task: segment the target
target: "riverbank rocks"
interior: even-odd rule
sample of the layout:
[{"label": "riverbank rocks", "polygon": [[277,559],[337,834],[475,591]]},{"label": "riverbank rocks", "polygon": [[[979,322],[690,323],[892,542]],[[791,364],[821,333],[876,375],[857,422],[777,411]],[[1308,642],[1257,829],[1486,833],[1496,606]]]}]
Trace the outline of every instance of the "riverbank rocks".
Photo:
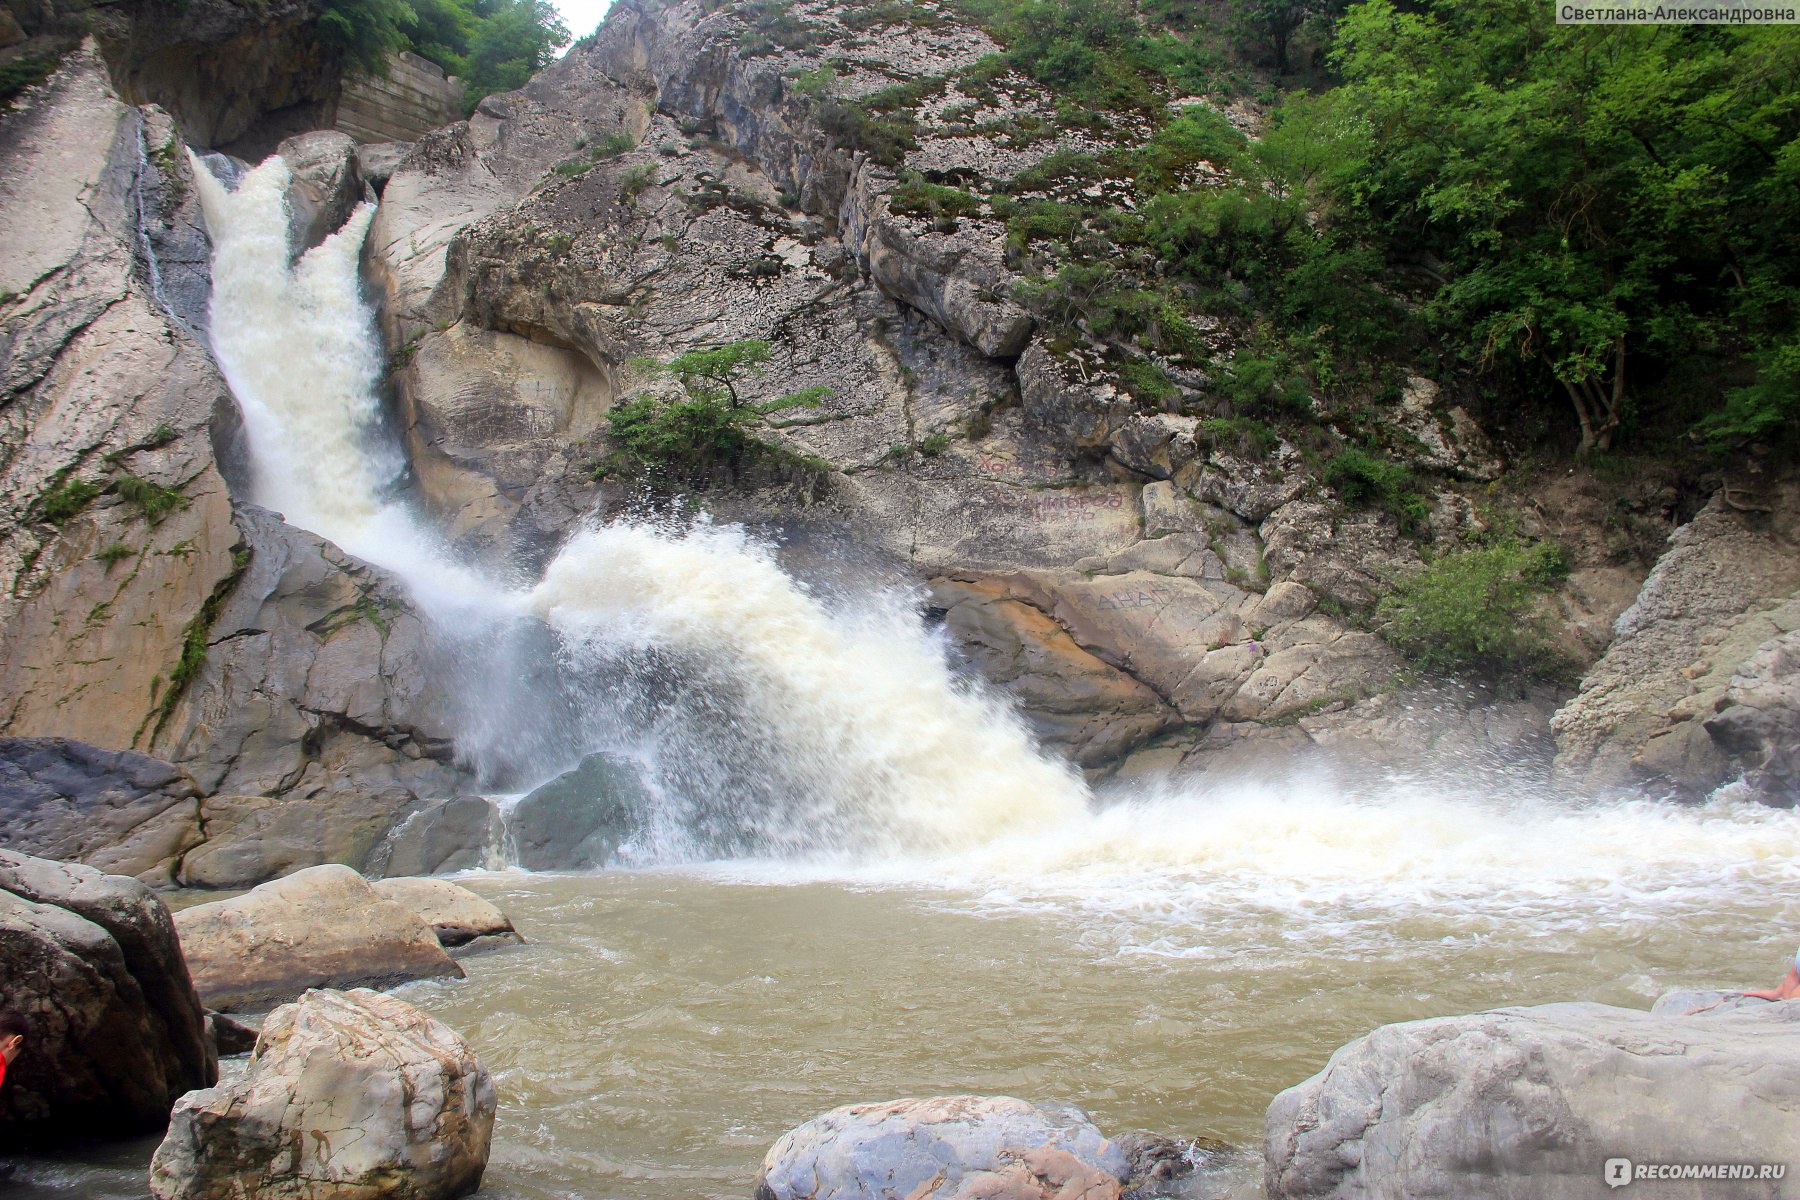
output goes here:
[{"label": "riverbank rocks", "polygon": [[448,1200],[478,1189],[489,1153],[497,1099],[492,1079],[466,1041],[447,1027],[395,998],[359,988],[349,992],[313,991],[269,1014],[245,1074],[229,1084],[189,1093],[177,1102],[166,1137],[151,1162],[150,1187],[155,1200],[325,1200]]},{"label": "riverbank rocks", "polygon": [[1069,1104],[1034,1104],[1011,1097],[949,1096],[840,1107],[801,1125],[779,1138],[765,1158],[754,1190],[757,1200],[1045,1200],[1116,1200],[1131,1172],[1126,1153],[1102,1135],[1083,1111]]},{"label": "riverbank rocks", "polygon": [[447,948],[464,946],[481,939],[521,941],[510,920],[496,907],[472,891],[445,880],[429,878],[391,878],[371,882],[371,886],[378,895],[416,914],[432,929],[440,944]]},{"label": "riverbank rocks", "polygon": [[1554,716],[1559,774],[1592,787],[1642,786],[1698,798],[1745,772],[1777,803],[1793,803],[1800,740],[1794,720],[1800,701],[1800,657],[1794,637],[1800,618],[1800,482],[1770,488],[1756,511],[1745,511],[1721,490],[1692,521],[1676,530],[1631,607],[1615,621],[1613,643],[1582,680],[1580,691]]},{"label": "riverbank rocks", "polygon": [[357,984],[389,985],[413,979],[463,975],[424,920],[411,910],[384,898],[350,867],[326,865],[303,870],[234,898],[190,908],[176,915],[175,924],[197,989],[208,1006],[225,1012],[292,999],[308,988]]},{"label": "riverbank rocks", "polygon": [[[1277,1096],[1266,1114],[1265,1185],[1269,1200],[1419,1200],[1428,1196],[1469,1200],[1569,1200],[1606,1195],[1600,1173],[1609,1158],[1658,1163],[1779,1161],[1800,1120],[1800,1004],[1776,1004],[1703,1018],[1667,1017],[1591,1003],[1565,1003],[1387,1025],[1337,1050],[1321,1073]],[[1637,1182],[1630,1195],[1670,1200],[1722,1195],[1717,1182]]]},{"label": "riverbank rocks", "polygon": [[142,882],[84,867],[0,851],[0,1007],[21,1010],[33,1025],[23,1053],[8,1070],[0,1101],[0,1141],[35,1142],[66,1136],[123,1136],[161,1128],[176,1097],[216,1079],[216,1064],[205,1035],[204,1012],[188,974],[168,910]]},{"label": "riverbank rocks", "polygon": [[136,752],[109,750],[65,738],[0,738],[0,843],[20,853],[70,862],[81,862],[109,873],[136,876],[153,885],[168,885],[182,853],[200,840],[196,786],[184,771],[164,761]]}]

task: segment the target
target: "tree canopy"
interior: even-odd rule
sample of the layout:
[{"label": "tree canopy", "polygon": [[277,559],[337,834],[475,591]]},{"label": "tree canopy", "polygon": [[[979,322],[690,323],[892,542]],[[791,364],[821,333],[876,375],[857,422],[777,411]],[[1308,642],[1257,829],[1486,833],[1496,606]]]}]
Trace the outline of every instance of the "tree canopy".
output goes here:
[{"label": "tree canopy", "polygon": [[390,52],[410,49],[464,80],[466,102],[471,109],[483,96],[523,86],[536,71],[543,69],[570,40],[570,33],[549,0],[325,0],[316,24],[321,40],[341,50],[349,67],[367,74],[382,74]]}]

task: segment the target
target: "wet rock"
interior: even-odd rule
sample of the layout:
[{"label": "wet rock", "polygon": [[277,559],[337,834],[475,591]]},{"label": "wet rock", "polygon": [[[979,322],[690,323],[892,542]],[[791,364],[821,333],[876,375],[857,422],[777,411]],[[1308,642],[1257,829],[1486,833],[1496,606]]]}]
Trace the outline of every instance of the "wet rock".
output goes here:
[{"label": "wet rock", "polygon": [[[1338,1050],[1323,1072],[1277,1096],[1267,1113],[1265,1186],[1270,1199],[1451,1196],[1466,1200],[1522,1196],[1561,1200],[1605,1194],[1599,1172],[1610,1157],[1653,1162],[1768,1162],[1773,1147],[1791,1144],[1791,1131],[1800,1115],[1800,1004],[1784,1004],[1697,1020],[1574,1002],[1388,1025]],[[1652,1192],[1661,1200],[1717,1195],[1717,1183],[1663,1181]]]},{"label": "wet rock", "polygon": [[898,1196],[921,1200],[1048,1200],[1052,1197],[1116,1200],[1131,1169],[1125,1153],[1101,1134],[1083,1111],[1071,1105],[1035,1105],[1010,1097],[950,1096],[838,1107],[784,1134],[766,1154],[756,1185],[756,1200],[878,1200]]},{"label": "wet rock", "polygon": [[625,759],[603,752],[586,756],[576,768],[539,787],[517,802],[507,823],[516,846],[518,865],[529,870],[583,870],[610,864],[623,841],[639,828],[651,802],[635,766]]},{"label": "wet rock", "polygon": [[381,142],[358,144],[355,149],[355,159],[356,173],[379,194],[383,191],[387,182],[413,148],[413,142]]},{"label": "wet rock", "polygon": [[1211,1152],[1224,1149],[1219,1143],[1177,1139],[1143,1130],[1131,1130],[1113,1140],[1129,1162],[1129,1174],[1123,1196],[1125,1200],[1150,1200],[1157,1197],[1185,1196],[1190,1194],[1191,1181],[1199,1165],[1210,1157]]},{"label": "wet rock", "polygon": [[393,997],[359,989],[346,992],[313,991],[269,1014],[245,1074],[232,1082],[181,1097],[151,1164],[150,1189],[156,1200],[232,1200],[249,1194],[268,1200],[313,1200],[326,1195],[371,1200],[450,1200],[478,1189],[489,1153],[497,1097],[492,1079],[467,1042],[452,1030]]},{"label": "wet rock", "polygon": [[[1779,781],[1794,741],[1780,732],[1788,709],[1782,680],[1793,680],[1790,652],[1782,639],[1800,626],[1800,484],[1773,492],[1769,514],[1738,512],[1722,493],[1675,533],[1632,604],[1615,622],[1613,643],[1582,679],[1580,690],[1555,716],[1558,773],[1589,787],[1642,786],[1700,797],[1746,770],[1765,771]],[[1740,701],[1755,712],[1727,714]],[[1776,783],[1776,794],[1791,791]]]},{"label": "wet rock", "polygon": [[206,1014],[206,1024],[207,1036],[218,1056],[223,1057],[249,1053],[253,1049],[259,1030],[253,1026],[226,1014],[208,1010]]},{"label": "wet rock", "polygon": [[0,1007],[20,1009],[33,1025],[22,1057],[9,1068],[0,1103],[0,1138],[20,1143],[66,1137],[124,1136],[160,1128],[175,1097],[216,1079],[216,1062],[205,1036],[204,1011],[191,982],[168,910],[142,882],[90,869],[0,850]]},{"label": "wet rock", "polygon": [[996,582],[939,579],[932,583],[933,602],[945,611],[945,627],[961,649],[981,667],[984,677],[1003,687],[1022,704],[1038,737],[1082,766],[1093,768],[1118,760],[1135,747],[1180,722],[1177,714],[1150,687],[1080,647],[1058,623],[1039,609],[1008,595],[1005,586]]},{"label": "wet rock", "polygon": [[308,988],[362,984],[388,985],[412,979],[462,975],[425,922],[413,912],[380,896],[353,870],[336,864],[309,868],[234,898],[189,908],[176,915],[175,924],[197,989],[207,1005],[223,1012],[287,1001]]},{"label": "wet rock", "polygon": [[220,815],[220,844],[191,857],[184,883],[239,887],[293,867],[337,860],[361,867],[390,827],[423,798],[464,792],[467,777],[451,764],[451,721],[445,689],[428,686],[431,663],[425,629],[395,578],[252,505],[235,510],[249,554],[247,563],[216,611],[204,664],[169,715],[156,747],[188,770],[209,796],[280,797],[282,806],[233,801]]},{"label": "wet rock", "polygon": [[440,944],[447,948],[460,947],[481,938],[521,942],[509,918],[491,903],[469,890],[446,880],[426,878],[390,878],[371,882],[376,894],[416,914],[432,929]]},{"label": "wet rock", "polygon": [[393,828],[370,859],[370,872],[388,876],[426,876],[478,868],[486,865],[496,814],[493,804],[481,796],[462,796],[429,805],[409,816]]},{"label": "wet rock", "polygon": [[333,862],[362,869],[392,829],[419,803],[411,792],[396,788],[365,796],[334,794],[310,798],[233,795],[212,795],[199,802],[200,822],[206,838],[183,856],[177,874],[180,885],[195,888],[248,888],[312,866]]},{"label": "wet rock", "polygon": [[183,853],[201,840],[195,786],[185,772],[161,760],[129,751],[113,751],[62,738],[0,738],[0,844],[20,853],[89,865],[111,874],[134,875],[155,886],[172,884],[174,867]]},{"label": "wet rock", "polygon": [[291,251],[297,256],[318,245],[343,225],[362,198],[365,190],[357,169],[359,158],[355,141],[348,134],[325,130],[316,130],[286,139],[275,150],[288,164],[291,176],[286,197],[289,213]]}]

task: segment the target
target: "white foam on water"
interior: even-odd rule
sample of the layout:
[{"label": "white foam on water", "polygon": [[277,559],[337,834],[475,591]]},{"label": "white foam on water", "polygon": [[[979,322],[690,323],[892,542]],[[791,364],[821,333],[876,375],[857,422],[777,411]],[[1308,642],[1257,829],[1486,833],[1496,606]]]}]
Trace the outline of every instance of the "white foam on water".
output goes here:
[{"label": "white foam on water", "polygon": [[770,547],[738,528],[701,522],[682,530],[621,522],[577,534],[551,564],[529,602],[571,647],[617,652],[669,648],[723,667],[744,707],[740,720],[771,731],[782,751],[779,766],[795,789],[823,799],[829,810],[804,814],[836,831],[812,846],[815,851],[880,849],[938,853],[968,850],[1009,831],[1065,824],[1087,810],[1087,791],[1067,767],[1044,756],[1009,708],[953,677],[943,646],[925,631],[913,607],[894,595],[863,597],[855,608],[833,608],[781,570]]}]

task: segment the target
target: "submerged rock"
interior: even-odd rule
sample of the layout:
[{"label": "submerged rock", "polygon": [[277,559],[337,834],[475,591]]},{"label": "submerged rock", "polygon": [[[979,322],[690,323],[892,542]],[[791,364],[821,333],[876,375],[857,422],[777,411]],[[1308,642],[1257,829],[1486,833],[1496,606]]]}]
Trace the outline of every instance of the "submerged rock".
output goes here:
[{"label": "submerged rock", "polygon": [[413,979],[463,975],[424,920],[412,911],[380,896],[357,872],[338,864],[306,869],[232,899],[197,906],[177,914],[175,924],[198,991],[209,1006],[224,1011],[285,1001],[312,987],[396,983]]},{"label": "submerged rock", "polygon": [[188,974],[168,911],[143,883],[83,867],[0,851],[0,1007],[21,1010],[33,1024],[22,1055],[8,1070],[0,1102],[0,1139],[38,1140],[63,1136],[121,1136],[160,1128],[176,1096],[216,1079],[216,1063],[204,1033],[204,1012]]},{"label": "submerged rock", "polygon": [[1051,1197],[1116,1200],[1131,1169],[1124,1151],[1105,1138],[1081,1109],[1065,1104],[1036,1105],[1011,1097],[950,1096],[841,1107],[803,1124],[781,1137],[766,1155],[756,1184],[756,1200],[927,1200],[1047,1200]]},{"label": "submerged rock", "polygon": [[[1333,1197],[1403,1200],[1418,1198],[1571,1200],[1604,1195],[1601,1170],[1609,1158],[1658,1163],[1766,1162],[1779,1160],[1800,1118],[1800,1004],[1784,1003],[1697,1021],[1587,1003],[1564,1003],[1388,1025],[1337,1050],[1321,1073],[1277,1096],[1267,1112],[1265,1187],[1271,1200]],[[1665,1200],[1720,1195],[1717,1182],[1695,1181],[1637,1184],[1630,1193]]]},{"label": "submerged rock", "polygon": [[591,869],[606,865],[614,858],[621,843],[638,828],[651,802],[635,767],[627,760],[603,752],[586,756],[579,766],[529,793],[513,809],[509,825],[516,847],[518,865],[529,870]]},{"label": "submerged rock", "polygon": [[327,1196],[363,1200],[446,1200],[476,1191],[485,1170],[496,1106],[494,1083],[466,1041],[452,1030],[395,998],[360,989],[347,992],[312,991],[268,1016],[246,1073],[231,1083],[190,1093],[177,1102],[166,1137],[151,1162],[150,1188],[157,1200],[321,1200]]},{"label": "submerged rock", "polygon": [[461,946],[482,938],[521,941],[508,917],[496,907],[475,893],[446,880],[427,878],[390,878],[372,882],[371,886],[378,895],[414,913],[432,928],[440,943],[447,948]]}]

